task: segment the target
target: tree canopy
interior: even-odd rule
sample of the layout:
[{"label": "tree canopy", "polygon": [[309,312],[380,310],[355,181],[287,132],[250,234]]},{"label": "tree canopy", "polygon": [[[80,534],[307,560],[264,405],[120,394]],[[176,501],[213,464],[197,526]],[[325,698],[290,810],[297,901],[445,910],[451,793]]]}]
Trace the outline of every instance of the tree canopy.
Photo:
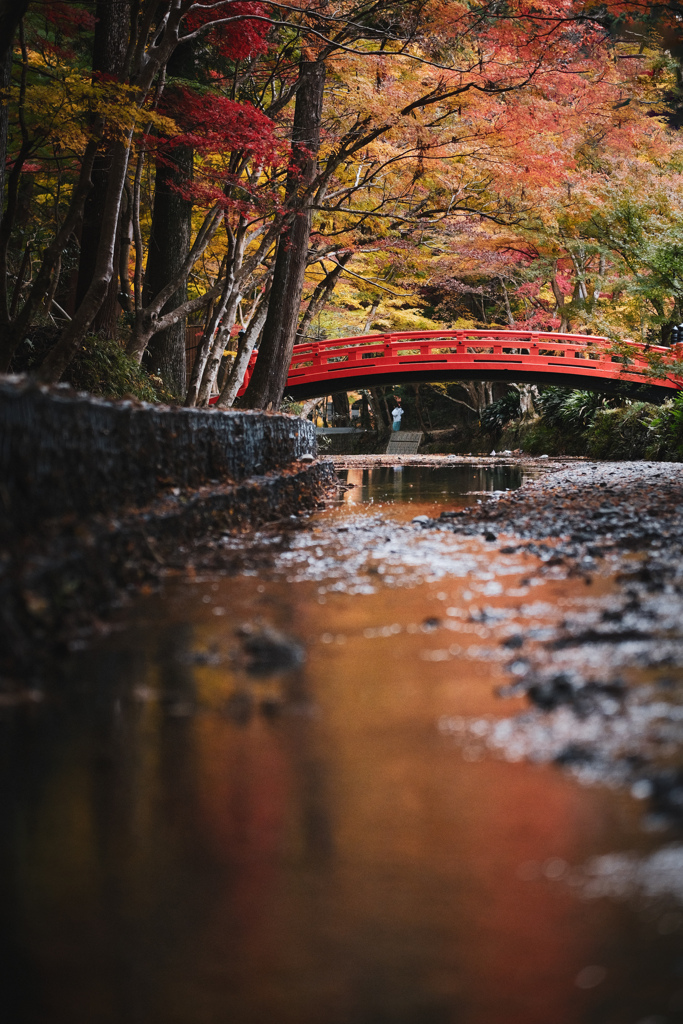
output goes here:
[{"label": "tree canopy", "polygon": [[[256,408],[278,408],[296,339],[380,329],[494,324],[577,330],[663,342],[683,316],[683,250],[681,194],[681,7],[677,4],[420,0],[317,0],[283,3],[177,0],[5,0],[0,9],[5,49],[0,56],[6,101],[0,119],[3,213],[0,233],[0,370],[27,366],[43,381],[57,381],[98,336],[118,342],[131,358],[162,378],[167,393],[189,404],[205,404],[217,390],[223,405],[234,403],[252,348],[258,344],[257,367],[242,403]],[[198,339],[191,364],[185,364],[188,324]]]}]

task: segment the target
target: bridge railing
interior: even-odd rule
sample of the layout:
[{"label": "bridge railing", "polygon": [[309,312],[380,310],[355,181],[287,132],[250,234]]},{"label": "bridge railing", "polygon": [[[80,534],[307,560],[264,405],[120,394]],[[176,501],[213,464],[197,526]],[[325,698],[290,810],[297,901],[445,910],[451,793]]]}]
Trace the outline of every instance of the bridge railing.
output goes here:
[{"label": "bridge railing", "polygon": [[[537,372],[621,378],[631,382],[653,381],[648,358],[659,357],[664,361],[683,357],[683,346],[671,349],[634,342],[623,343],[617,349],[607,337],[551,332],[488,330],[445,330],[441,331],[415,331],[360,335],[295,345],[288,376],[288,385],[292,386],[305,380],[326,379],[333,383],[335,377],[360,377],[364,374],[408,369],[411,364],[419,364],[421,370],[444,370],[447,365],[474,373],[478,367],[482,370],[513,370],[516,364],[528,372]],[[661,380],[662,386],[676,388],[681,382]],[[249,373],[256,358],[254,353],[249,369]]]}]

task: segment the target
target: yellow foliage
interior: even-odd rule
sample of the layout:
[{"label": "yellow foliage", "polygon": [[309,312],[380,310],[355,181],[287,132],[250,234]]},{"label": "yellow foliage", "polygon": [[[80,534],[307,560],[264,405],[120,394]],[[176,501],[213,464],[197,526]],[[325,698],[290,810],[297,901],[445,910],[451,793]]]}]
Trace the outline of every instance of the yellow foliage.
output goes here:
[{"label": "yellow foliage", "polygon": [[[92,132],[93,125],[100,120],[105,122],[105,135],[111,139],[127,139],[131,133],[155,131],[161,134],[174,134],[179,130],[174,120],[151,109],[148,104],[140,106],[136,89],[116,82],[93,82],[90,75],[79,73],[66,63],[51,63],[48,68],[42,55],[35,52],[28,52],[28,69],[31,79],[23,101],[23,113],[35,138],[45,144],[57,145],[60,150],[81,154]],[[13,84],[12,102],[19,103],[19,82]]]}]

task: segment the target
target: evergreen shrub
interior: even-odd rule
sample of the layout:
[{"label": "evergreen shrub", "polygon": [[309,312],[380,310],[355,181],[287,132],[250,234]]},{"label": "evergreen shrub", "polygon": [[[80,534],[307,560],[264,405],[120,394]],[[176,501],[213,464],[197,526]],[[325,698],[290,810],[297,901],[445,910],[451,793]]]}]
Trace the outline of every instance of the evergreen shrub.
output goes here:
[{"label": "evergreen shrub", "polygon": [[587,434],[587,452],[592,458],[601,459],[631,460],[658,457],[662,439],[655,427],[655,422],[660,412],[660,407],[642,402],[636,402],[614,409],[604,409],[597,412],[592,425]]},{"label": "evergreen shrub", "polygon": [[[166,389],[161,378],[149,373],[127,354],[119,341],[104,339],[97,335],[91,335],[86,338],[80,350],[66,370],[63,380],[77,390],[108,398],[132,397],[154,403],[175,403],[179,399]],[[30,373],[38,367],[49,350],[57,340],[58,332],[51,326],[32,328],[30,337],[26,338],[15,354],[10,369],[11,373]]]}]

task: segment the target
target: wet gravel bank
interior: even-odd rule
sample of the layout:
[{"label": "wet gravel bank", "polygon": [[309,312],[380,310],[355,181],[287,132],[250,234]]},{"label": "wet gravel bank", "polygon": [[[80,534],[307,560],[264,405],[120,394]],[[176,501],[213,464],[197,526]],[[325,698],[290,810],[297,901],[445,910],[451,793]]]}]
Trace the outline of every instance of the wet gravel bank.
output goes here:
[{"label": "wet gravel bank", "polygon": [[461,466],[483,467],[512,466],[538,467],[541,471],[554,467],[572,464],[582,464],[587,461],[585,457],[566,457],[551,459],[547,456],[533,456],[521,454],[503,453],[492,455],[479,454],[475,455],[411,454],[385,454],[351,455],[324,454],[333,464],[336,471],[352,469],[367,469],[403,466],[434,468]]},{"label": "wet gravel bank", "polygon": [[579,574],[589,586],[599,577],[609,577],[615,586],[580,611],[570,612],[540,640],[520,632],[507,637],[509,684],[501,690],[501,697],[527,695],[530,710],[507,719],[471,721],[443,718],[440,729],[511,760],[554,761],[584,781],[626,786],[647,805],[646,825],[652,828],[683,827],[683,465],[639,462],[574,465],[556,469],[512,493],[500,494],[470,510],[443,513],[440,520],[421,520],[417,526],[480,536],[504,553],[526,549],[541,559],[540,575],[555,578]]}]

